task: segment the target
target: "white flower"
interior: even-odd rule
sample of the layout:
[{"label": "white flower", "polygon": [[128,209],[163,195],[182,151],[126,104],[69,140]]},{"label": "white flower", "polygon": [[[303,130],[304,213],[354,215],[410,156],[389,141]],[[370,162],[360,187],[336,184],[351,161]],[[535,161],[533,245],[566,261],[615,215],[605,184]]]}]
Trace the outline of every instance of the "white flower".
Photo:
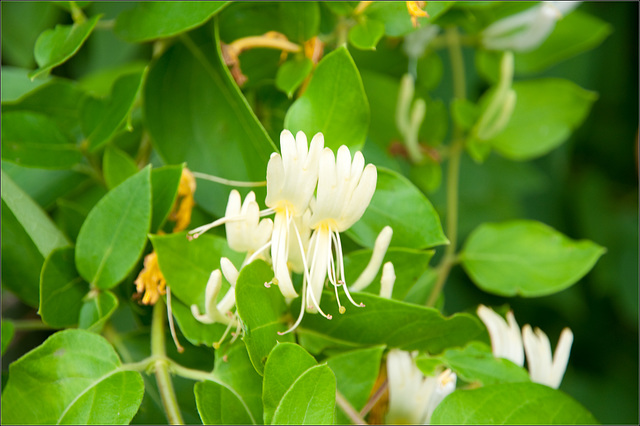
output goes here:
[{"label": "white flower", "polygon": [[448,369],[442,372],[436,377],[424,377],[421,371],[416,366],[410,353],[393,348],[387,355],[387,374],[389,386],[389,408],[386,417],[386,424],[428,424],[436,407],[444,398],[455,390],[457,378],[455,374]]},{"label": "white flower", "polygon": [[255,199],[255,194],[253,191],[249,192],[241,206],[241,197],[238,191],[234,189],[231,191],[225,213],[225,218],[238,218],[234,220],[228,220],[225,225],[227,240],[229,247],[238,252],[245,252],[249,255],[263,250],[271,237],[273,227],[273,223],[271,219],[266,219],[260,220],[260,209]]},{"label": "white flower", "polygon": [[577,1],[547,1],[532,7],[520,13],[502,19],[492,24],[482,32],[483,45],[488,49],[497,50],[511,50],[523,52],[535,49],[548,37],[555,27],[557,21],[577,7],[581,3]]},{"label": "white flower", "polygon": [[196,320],[205,324],[220,323],[229,324],[233,321],[227,314],[235,303],[235,294],[233,286],[229,289],[221,301],[216,305],[217,298],[222,286],[222,275],[220,270],[216,269],[211,273],[205,289],[205,314],[200,313],[197,305],[191,305],[191,311]]},{"label": "white flower", "polygon": [[294,232],[298,232],[293,219],[302,216],[307,209],[317,183],[318,175],[319,157],[324,145],[324,139],[322,133],[315,134],[308,148],[307,139],[303,132],[298,132],[295,139],[289,130],[283,130],[280,139],[281,151],[282,155],[276,153],[272,154],[267,167],[267,189],[266,204],[275,214],[273,232],[271,240],[271,254],[275,280],[284,296],[291,298],[298,296],[293,286],[287,264],[289,257],[289,233],[292,223]]},{"label": "white flower", "polygon": [[573,341],[573,334],[569,328],[564,328],[560,336],[556,349],[555,354],[552,359],[551,347],[547,335],[538,328],[533,331],[528,324],[523,327],[524,348],[526,353],[530,376],[532,381],[538,383],[557,389],[560,385],[567,366],[571,348]]},{"label": "white flower", "polygon": [[377,236],[372,253],[371,259],[361,274],[351,286],[350,291],[360,291],[368,287],[375,277],[378,272],[390,243],[393,233],[391,226],[385,226]]},{"label": "white flower", "polygon": [[524,362],[524,356],[523,345],[519,327],[516,321],[512,311],[507,312],[507,322],[491,309],[481,304],[476,312],[487,328],[491,339],[492,349],[494,356],[508,359],[517,365],[523,366]]},{"label": "white flower", "polygon": [[392,297],[393,288],[396,278],[395,271],[392,262],[386,262],[383,267],[383,271],[382,273],[381,280],[380,297],[383,297],[389,299]]}]

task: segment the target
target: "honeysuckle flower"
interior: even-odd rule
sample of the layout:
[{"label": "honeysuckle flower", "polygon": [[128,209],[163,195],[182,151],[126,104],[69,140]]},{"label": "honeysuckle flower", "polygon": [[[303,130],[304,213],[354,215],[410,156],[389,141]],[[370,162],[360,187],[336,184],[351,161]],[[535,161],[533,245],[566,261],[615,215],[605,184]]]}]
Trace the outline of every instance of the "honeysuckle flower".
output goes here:
[{"label": "honeysuckle flower", "polygon": [[161,295],[166,295],[166,281],[159,267],[156,251],[153,252],[144,257],[144,267],[134,282],[137,292],[136,297],[142,296],[141,303],[147,305],[154,305],[158,300]]},{"label": "honeysuckle flower", "polygon": [[[291,270],[297,273],[304,273],[305,269],[305,258],[308,250],[311,234],[311,229],[309,226],[311,214],[310,210],[308,210],[301,216],[293,217],[293,222],[289,229],[289,246],[288,265]],[[300,241],[298,240],[298,236],[300,237]]]},{"label": "honeysuckle flower", "polygon": [[392,237],[393,231],[390,226],[385,226],[378,235],[375,242],[371,257],[369,262],[363,271],[353,284],[350,287],[350,291],[360,291],[369,286],[377,274],[381,266]]},{"label": "honeysuckle flower", "polygon": [[415,364],[412,355],[405,351],[394,349],[387,354],[387,374],[389,386],[389,407],[386,417],[386,424],[428,424],[436,407],[444,398],[455,390],[457,378],[455,373],[448,369],[433,377],[425,377]]},{"label": "honeysuckle flower", "polygon": [[228,245],[233,250],[240,252],[246,252],[248,257],[255,252],[260,252],[265,249],[271,236],[273,228],[273,223],[271,219],[266,219],[260,220],[260,209],[255,199],[255,193],[252,191],[247,194],[244,201],[241,206],[241,197],[238,191],[234,189],[230,192],[228,203],[225,212],[225,217],[232,218],[239,218],[236,220],[230,220],[225,223],[225,227]]},{"label": "honeysuckle flower", "polygon": [[303,216],[307,209],[318,181],[319,158],[324,146],[324,138],[322,133],[316,133],[308,147],[306,135],[302,132],[298,132],[295,139],[289,130],[283,130],[280,138],[281,154],[273,153],[268,163],[267,170],[267,194],[265,204],[270,208],[262,213],[275,212],[271,246],[271,254],[275,280],[284,296],[290,298],[299,296],[293,287],[287,263],[289,259],[290,227],[301,246],[302,238],[299,234],[294,218]]},{"label": "honeysuckle flower", "polygon": [[221,262],[222,271],[225,272],[225,278],[230,282],[231,286],[221,301],[216,304],[218,295],[222,287],[222,278],[223,274],[220,269],[216,269],[211,273],[205,289],[205,313],[201,314],[197,305],[191,305],[191,311],[196,320],[205,324],[211,324],[216,322],[230,325],[237,324],[234,316],[229,314],[235,303],[235,284],[238,276],[238,272],[230,261],[222,257]]},{"label": "honeysuckle flower", "polygon": [[492,351],[494,356],[508,359],[517,365],[523,366],[524,362],[524,356],[523,345],[519,327],[511,310],[507,314],[507,321],[491,309],[481,304],[476,311],[478,315],[487,328],[491,339]]},{"label": "honeysuckle flower", "polygon": [[390,299],[392,296],[393,287],[396,279],[395,271],[392,262],[388,262],[384,264],[382,273],[381,280],[380,296]]},{"label": "honeysuckle flower", "polygon": [[511,50],[525,52],[537,48],[549,35],[555,27],[557,21],[577,7],[582,2],[576,1],[545,1],[522,12],[502,19],[492,24],[482,32],[482,43],[487,49],[496,50]]},{"label": "honeysuckle flower", "polygon": [[549,340],[546,334],[538,328],[533,331],[528,324],[523,327],[523,339],[530,376],[532,381],[538,383],[557,389],[560,385],[567,366],[571,348],[573,341],[573,334],[569,328],[564,328],[561,334],[553,358]]}]

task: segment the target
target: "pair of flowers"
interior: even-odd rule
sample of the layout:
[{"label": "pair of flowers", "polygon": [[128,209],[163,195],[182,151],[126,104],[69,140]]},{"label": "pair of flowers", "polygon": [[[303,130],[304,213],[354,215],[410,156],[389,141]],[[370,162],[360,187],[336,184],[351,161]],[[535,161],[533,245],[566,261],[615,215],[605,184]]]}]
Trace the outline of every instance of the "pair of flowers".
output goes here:
[{"label": "pair of flowers", "polygon": [[[360,219],[370,202],[376,187],[377,171],[373,164],[366,165],[362,153],[358,151],[352,156],[346,145],[339,148],[336,156],[330,148],[325,148],[323,133],[317,133],[309,145],[304,132],[298,132],[295,138],[289,130],[283,130],[280,137],[281,154],[273,153],[267,165],[267,194],[265,202],[267,209],[261,211],[255,199],[255,194],[251,191],[242,203],[240,195],[235,189],[231,192],[224,217],[216,221],[193,230],[189,234],[193,239],[215,226],[225,224],[228,244],[234,250],[247,253],[244,264],[249,263],[257,257],[265,257],[264,252],[269,248],[274,274],[273,283],[277,285],[284,296],[289,299],[298,297],[291,278],[291,270],[303,274],[302,311],[292,329],[299,325],[306,307],[307,312],[318,312],[330,319],[320,308],[320,301],[327,276],[338,296],[338,287],[342,287],[348,299],[356,306],[362,306],[353,300],[346,285],[340,233],[346,230]],[[337,298],[341,313],[346,310]],[[273,220],[260,217],[274,214]]]}]

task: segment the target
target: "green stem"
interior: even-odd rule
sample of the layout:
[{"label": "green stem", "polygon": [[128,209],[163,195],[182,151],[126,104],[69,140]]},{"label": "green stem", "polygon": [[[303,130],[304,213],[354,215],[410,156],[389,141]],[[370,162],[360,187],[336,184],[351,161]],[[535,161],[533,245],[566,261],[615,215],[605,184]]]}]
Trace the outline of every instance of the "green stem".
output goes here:
[{"label": "green stem", "polygon": [[165,345],[166,347],[165,331],[164,327],[166,318],[164,308],[164,304],[160,299],[155,305],[153,311],[151,334],[151,349],[152,357],[155,358],[155,372],[157,384],[168,420],[170,424],[184,424],[184,422],[178,404],[177,399],[168,368],[170,363],[166,356]]},{"label": "green stem", "polygon": [[[438,267],[438,275],[435,284],[427,301],[427,306],[434,306],[443,288],[452,266],[457,262],[456,250],[457,246],[458,206],[458,197],[460,162],[464,141],[463,130],[456,124],[453,130],[453,140],[450,148],[447,175],[447,203],[446,224],[447,234],[450,244],[446,247],[444,255]],[[451,61],[453,78],[454,99],[466,99],[466,85],[462,52],[458,31],[456,27],[447,28],[446,34]]]},{"label": "green stem", "polygon": [[15,331],[29,331],[50,330],[56,330],[56,328],[50,326],[44,323],[40,320],[35,319],[33,320],[8,320],[13,324]]},{"label": "green stem", "polygon": [[358,412],[340,392],[336,390],[336,401],[338,405],[348,417],[349,417],[353,424],[358,425],[367,425],[368,423],[362,418]]}]

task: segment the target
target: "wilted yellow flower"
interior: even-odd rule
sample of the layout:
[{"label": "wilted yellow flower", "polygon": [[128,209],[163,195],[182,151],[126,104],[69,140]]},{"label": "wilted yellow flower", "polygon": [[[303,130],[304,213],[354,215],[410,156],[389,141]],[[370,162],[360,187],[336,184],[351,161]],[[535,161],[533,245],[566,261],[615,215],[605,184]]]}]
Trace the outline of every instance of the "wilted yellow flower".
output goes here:
[{"label": "wilted yellow flower", "polygon": [[142,296],[141,304],[150,305],[154,305],[158,300],[161,295],[166,295],[166,282],[162,273],[160,270],[156,252],[154,251],[147,255],[144,260],[144,267],[134,282],[135,283],[137,292],[136,297],[139,298]]},{"label": "wilted yellow flower", "polygon": [[426,1],[407,1],[406,4],[408,10],[414,27],[418,26],[417,18],[422,17],[428,17],[429,15],[423,9],[426,5]]},{"label": "wilted yellow flower", "polygon": [[169,216],[169,220],[176,222],[173,232],[178,232],[187,228],[190,222],[192,210],[195,204],[194,197],[194,193],[196,189],[196,183],[193,174],[186,168],[184,168],[181,177],[178,190],[178,195],[172,211]]}]

